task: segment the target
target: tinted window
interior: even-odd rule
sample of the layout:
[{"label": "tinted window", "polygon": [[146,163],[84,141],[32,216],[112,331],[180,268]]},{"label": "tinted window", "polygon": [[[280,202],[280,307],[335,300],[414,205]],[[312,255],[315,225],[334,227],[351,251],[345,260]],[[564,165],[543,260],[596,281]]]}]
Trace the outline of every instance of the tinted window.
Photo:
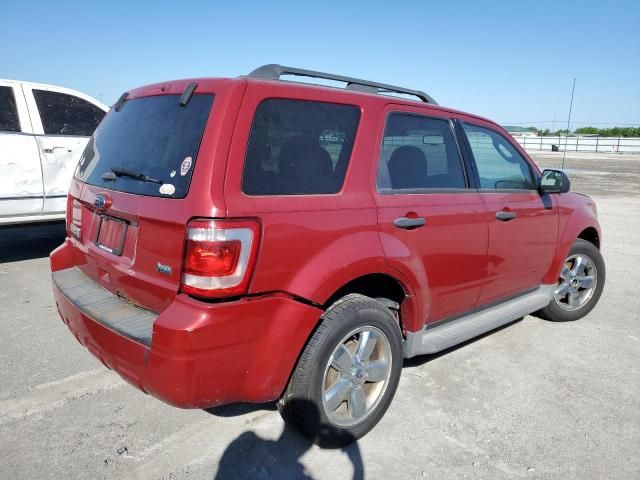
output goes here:
[{"label": "tinted window", "polygon": [[[88,143],[76,171],[76,177],[90,184],[120,191],[151,196],[163,196],[173,198],[183,198],[187,193],[196,158],[213,100],[213,94],[195,94],[186,106],[179,106],[179,95],[166,95],[127,100],[118,111],[111,110]],[[145,181],[122,175],[116,176],[114,181],[108,179],[110,170],[125,170],[146,175],[159,182]],[[107,180],[101,177],[106,173]]]},{"label": "tinted window", "polygon": [[243,192],[250,195],[274,195],[329,194],[338,192],[343,184],[361,112],[354,106],[295,100],[269,99],[261,103],[257,109],[252,126],[245,159],[242,186]]},{"label": "tinted window", "polygon": [[378,189],[382,192],[399,190],[465,188],[466,184],[461,159],[451,126],[450,121],[405,114],[392,114],[388,119],[384,135],[382,152],[378,172]]},{"label": "tinted window", "polygon": [[0,88],[0,131],[19,132],[20,130],[20,126],[14,93],[12,87],[2,86]]},{"label": "tinted window", "polygon": [[96,106],[75,96],[61,93],[34,89],[33,92],[40,115],[45,134],[77,136],[91,136],[106,113]]},{"label": "tinted window", "polygon": [[528,163],[508,140],[498,133],[490,129],[464,124],[464,129],[470,144],[480,179],[480,187],[484,189],[536,189],[531,169]]}]

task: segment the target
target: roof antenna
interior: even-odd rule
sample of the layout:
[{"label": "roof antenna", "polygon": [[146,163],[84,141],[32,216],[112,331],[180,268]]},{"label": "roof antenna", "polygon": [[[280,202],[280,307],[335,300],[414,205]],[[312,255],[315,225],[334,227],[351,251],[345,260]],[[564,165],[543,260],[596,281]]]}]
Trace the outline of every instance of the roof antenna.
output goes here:
[{"label": "roof antenna", "polygon": [[572,111],[573,102],[574,98],[574,95],[576,80],[574,77],[573,81],[573,85],[571,95],[570,106],[567,124],[567,132],[565,138],[565,148],[563,154],[562,165],[561,169],[564,173],[564,168],[566,153],[567,149],[568,137],[570,130],[570,123]]}]

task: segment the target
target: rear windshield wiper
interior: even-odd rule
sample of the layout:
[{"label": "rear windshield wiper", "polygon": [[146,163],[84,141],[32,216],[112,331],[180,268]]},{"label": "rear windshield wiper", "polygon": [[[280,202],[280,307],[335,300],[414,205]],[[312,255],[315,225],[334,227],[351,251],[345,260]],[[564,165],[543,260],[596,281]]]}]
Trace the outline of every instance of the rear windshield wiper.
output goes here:
[{"label": "rear windshield wiper", "polygon": [[112,167],[110,170],[102,174],[101,177],[103,180],[112,181],[116,180],[116,178],[120,176],[124,176],[148,182],[160,184],[164,183],[162,181],[148,176],[144,174],[119,167]]}]

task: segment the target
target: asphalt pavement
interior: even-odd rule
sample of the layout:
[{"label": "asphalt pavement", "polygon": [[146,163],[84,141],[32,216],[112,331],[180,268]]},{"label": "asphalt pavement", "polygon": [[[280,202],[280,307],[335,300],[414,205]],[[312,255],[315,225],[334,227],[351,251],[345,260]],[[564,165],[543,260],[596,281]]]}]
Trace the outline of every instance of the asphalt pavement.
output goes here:
[{"label": "asphalt pavement", "polygon": [[[565,160],[575,189],[595,196],[603,229],[603,251],[607,267],[607,284],[599,304],[586,318],[574,323],[552,323],[531,316],[441,354],[406,361],[396,398],[380,424],[364,438],[344,450],[322,450],[284,425],[273,405],[237,405],[208,410],[179,410],[136,390],[107,369],[78,344],[58,317],[51,292],[48,253],[65,237],[62,223],[0,229],[0,366],[0,479],[139,478],[189,479],[240,478],[388,479],[459,478],[640,479],[640,187],[640,155],[572,155]],[[562,154],[532,154],[542,166],[560,166]]]}]

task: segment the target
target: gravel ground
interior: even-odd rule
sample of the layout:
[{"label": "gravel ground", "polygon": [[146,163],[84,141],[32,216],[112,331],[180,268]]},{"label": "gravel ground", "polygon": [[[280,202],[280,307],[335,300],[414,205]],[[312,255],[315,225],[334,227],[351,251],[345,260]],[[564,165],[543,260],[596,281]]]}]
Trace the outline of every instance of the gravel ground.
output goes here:
[{"label": "gravel ground", "polygon": [[[198,479],[231,478],[242,472],[246,478],[385,479],[499,478],[640,479],[640,298],[637,287],[640,282],[640,156],[568,154],[566,162],[575,190],[591,194],[596,198],[604,234],[604,253],[608,271],[607,286],[596,310],[577,323],[557,324],[530,317],[441,354],[407,361],[395,400],[381,423],[370,434],[345,450],[321,450],[284,426],[272,405],[223,407],[212,411],[175,409],[137,391],[105,368],[74,340],[57,316],[51,292],[47,253],[63,239],[64,228],[61,224],[0,229],[0,304],[3,308],[0,342],[1,381],[0,398],[0,478],[193,478]],[[563,154],[532,154],[541,166],[559,166]]]}]

